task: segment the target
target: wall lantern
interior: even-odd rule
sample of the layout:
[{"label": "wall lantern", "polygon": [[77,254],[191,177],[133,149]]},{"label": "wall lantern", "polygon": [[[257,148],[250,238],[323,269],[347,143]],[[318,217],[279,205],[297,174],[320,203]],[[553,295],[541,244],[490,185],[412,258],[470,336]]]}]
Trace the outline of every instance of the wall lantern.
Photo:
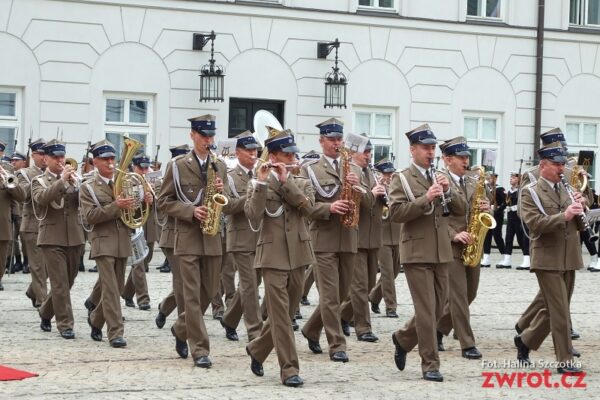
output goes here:
[{"label": "wall lantern", "polygon": [[338,50],[340,43],[336,37],[334,42],[325,43],[321,42],[318,43],[317,52],[317,58],[321,59],[325,59],[335,47],[335,62],[332,70],[325,75],[325,87],[324,108],[330,107],[331,108],[337,107],[342,108],[346,108],[346,87],[348,82],[346,77],[343,73],[339,71],[338,64]]},{"label": "wall lantern", "polygon": [[216,35],[214,31],[211,31],[210,35],[194,33],[193,40],[193,50],[202,50],[210,40],[211,44],[211,55],[208,64],[203,65],[200,71],[200,96],[199,101],[202,102],[207,101],[220,102],[224,102],[224,68],[220,65],[215,65],[214,54],[214,42]]}]

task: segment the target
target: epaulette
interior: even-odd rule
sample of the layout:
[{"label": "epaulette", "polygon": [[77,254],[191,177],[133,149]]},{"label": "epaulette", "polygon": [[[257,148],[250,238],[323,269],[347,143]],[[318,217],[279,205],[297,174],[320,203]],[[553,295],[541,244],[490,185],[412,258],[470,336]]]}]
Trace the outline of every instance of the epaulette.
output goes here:
[{"label": "epaulette", "polygon": [[182,154],[175,157],[170,160],[171,161],[177,161],[183,158],[184,158],[189,155],[189,151],[188,153]]},{"label": "epaulette", "polygon": [[310,160],[302,163],[301,168],[303,168],[307,166],[309,166],[318,162],[321,159],[313,159],[315,160]]}]

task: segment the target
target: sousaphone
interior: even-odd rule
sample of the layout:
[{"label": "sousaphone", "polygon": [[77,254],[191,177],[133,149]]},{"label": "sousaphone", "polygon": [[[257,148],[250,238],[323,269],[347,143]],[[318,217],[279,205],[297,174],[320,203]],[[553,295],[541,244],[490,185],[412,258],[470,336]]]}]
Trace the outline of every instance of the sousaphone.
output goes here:
[{"label": "sousaphone", "polygon": [[283,128],[275,116],[270,112],[260,109],[255,114],[253,120],[254,135],[256,139],[263,147],[260,159],[256,166],[257,169],[262,163],[268,161],[268,151],[264,143],[268,138],[273,137],[283,130]]}]

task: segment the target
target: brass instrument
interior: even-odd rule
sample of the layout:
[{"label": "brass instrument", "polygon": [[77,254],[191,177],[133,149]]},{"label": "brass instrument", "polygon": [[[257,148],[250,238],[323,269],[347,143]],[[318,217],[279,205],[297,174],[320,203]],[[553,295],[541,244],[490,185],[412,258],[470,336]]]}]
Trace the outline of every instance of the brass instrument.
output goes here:
[{"label": "brass instrument", "polygon": [[[275,136],[281,132],[283,128],[275,116],[265,110],[258,110],[255,114],[253,120],[253,126],[255,133],[258,142],[264,144],[266,140]],[[265,146],[257,163],[254,170],[255,176],[261,164],[268,161],[269,157],[268,149]]]},{"label": "brass instrument", "polygon": [[485,185],[485,171],[483,166],[473,167],[472,170],[476,170],[479,174],[478,178],[477,187],[471,199],[469,219],[467,227],[467,231],[473,240],[471,244],[467,244],[463,250],[462,259],[465,266],[474,267],[478,265],[481,259],[483,251],[483,244],[488,230],[496,228],[496,221],[492,215],[481,210],[480,206],[480,202],[487,199]]},{"label": "brass instrument", "polygon": [[121,156],[119,166],[116,170],[114,180],[114,194],[115,198],[122,196],[126,198],[132,198],[135,200],[133,209],[122,209],[120,217],[123,223],[132,229],[142,227],[145,223],[149,216],[151,206],[144,201],[144,195],[145,191],[152,192],[152,189],[144,177],[139,174],[126,171],[138,150],[143,144],[133,139],[125,137]]},{"label": "brass instrument", "polygon": [[337,151],[340,151],[342,162],[342,191],[340,196],[340,200],[348,201],[349,205],[349,211],[342,216],[342,224],[348,228],[353,228],[357,226],[359,222],[360,212],[360,205],[361,197],[366,194],[366,190],[360,186],[351,184],[347,182],[346,178],[350,172],[350,163],[351,155],[350,150],[343,147]]},{"label": "brass instrument", "polygon": [[0,183],[1,187],[9,189],[12,189],[16,188],[17,184],[17,179],[15,175],[9,172],[4,168],[0,165]]},{"label": "brass instrument", "polygon": [[71,185],[78,190],[83,180],[82,176],[78,173],[77,172],[78,168],[78,164],[76,160],[73,158],[66,158],[65,161],[65,166],[68,165],[72,168],[73,173],[71,176],[72,180],[70,180]]},{"label": "brass instrument", "polygon": [[573,164],[571,178],[569,183],[572,188],[582,193],[587,189],[588,181],[587,167],[590,165],[577,165],[577,160],[573,157],[569,159],[568,164]]},{"label": "brass instrument", "polygon": [[202,205],[207,207],[208,214],[205,220],[201,222],[201,227],[203,235],[213,236],[217,234],[219,230],[221,219],[222,208],[228,204],[228,200],[226,196],[216,192],[215,184],[216,182],[216,173],[218,170],[216,163],[217,157],[209,150],[208,158],[206,162],[209,163],[207,170],[207,180],[206,187],[204,190]]}]

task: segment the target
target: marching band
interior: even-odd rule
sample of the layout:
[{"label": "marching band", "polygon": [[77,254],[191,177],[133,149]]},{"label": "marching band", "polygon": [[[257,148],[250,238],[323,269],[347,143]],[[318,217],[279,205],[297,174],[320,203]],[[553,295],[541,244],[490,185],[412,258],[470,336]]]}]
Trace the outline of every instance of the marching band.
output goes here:
[{"label": "marching band", "polygon": [[[115,145],[105,140],[90,145],[83,159],[81,174],[67,157],[66,145],[57,139],[29,141],[27,156],[17,152],[0,165],[0,260],[7,260],[6,268],[0,268],[0,291],[4,272],[14,273],[18,233],[32,280],[25,294],[39,313],[41,331],[52,332],[52,319],[61,338],[75,339],[75,326],[70,291],[80,270],[86,241],[90,242],[90,258],[97,264],[98,279],[85,303],[91,339],[102,342],[104,324],[110,347],[126,347],[121,301],[145,311],[151,308],[146,275],[156,241],[165,255],[172,275],[172,290],[159,304],[155,324],[162,329],[175,309],[171,331],[179,358],[191,357],[196,367],[211,368],[210,340],[203,317],[210,303],[229,341],[239,341],[237,330],[243,316],[249,342],[246,347],[252,374],[264,376],[263,363],[274,348],[283,386],[303,386],[294,332],[300,304],[310,304],[306,296],[315,282],[320,301],[300,331],[313,354],[322,354],[320,338],[324,330],[331,362],[349,362],[346,341],[353,327],[358,341],[377,342],[369,313],[378,313],[383,299],[386,317],[398,318],[395,278],[404,271],[414,306],[414,316],[392,334],[390,345],[397,368],[404,371],[410,351],[418,346],[423,380],[443,382],[439,352],[444,351],[443,338],[453,330],[465,359],[482,359],[471,325],[469,306],[477,296],[481,267],[489,266],[492,238],[503,257],[497,268],[510,268],[514,237],[525,257],[517,270],[529,270],[536,278],[540,289],[515,326],[517,359],[523,366],[531,363],[530,354],[551,334],[560,373],[581,372],[572,362],[578,354],[571,342],[576,336],[571,323],[570,302],[575,286],[575,271],[583,267],[582,241],[597,261],[596,237],[585,213],[596,199],[589,189],[576,183],[586,171],[568,164],[567,142],[559,128],[541,134],[542,146],[537,153],[539,166],[511,174],[509,191],[497,186],[497,174],[480,166],[472,167],[471,150],[464,136],[455,137],[440,144],[444,168],[436,169],[434,161],[439,140],[427,123],[406,133],[412,163],[398,172],[388,158],[371,163],[373,146],[365,136],[359,149],[347,142],[342,121],[333,117],[317,125],[321,155],[313,150],[300,159],[293,133],[275,123],[265,126],[265,138],[247,131],[235,136],[235,152],[215,154],[216,118],[210,114],[189,119],[191,145],[174,146],[163,174],[157,161],[138,151],[140,143],[127,138],[117,166]],[[265,293],[261,306],[258,287],[263,284]],[[233,272],[238,272],[238,287],[233,289]],[[506,237],[502,236],[505,211],[507,216]],[[1,156],[7,144],[0,142]],[[126,280],[126,265],[132,266]]]}]

